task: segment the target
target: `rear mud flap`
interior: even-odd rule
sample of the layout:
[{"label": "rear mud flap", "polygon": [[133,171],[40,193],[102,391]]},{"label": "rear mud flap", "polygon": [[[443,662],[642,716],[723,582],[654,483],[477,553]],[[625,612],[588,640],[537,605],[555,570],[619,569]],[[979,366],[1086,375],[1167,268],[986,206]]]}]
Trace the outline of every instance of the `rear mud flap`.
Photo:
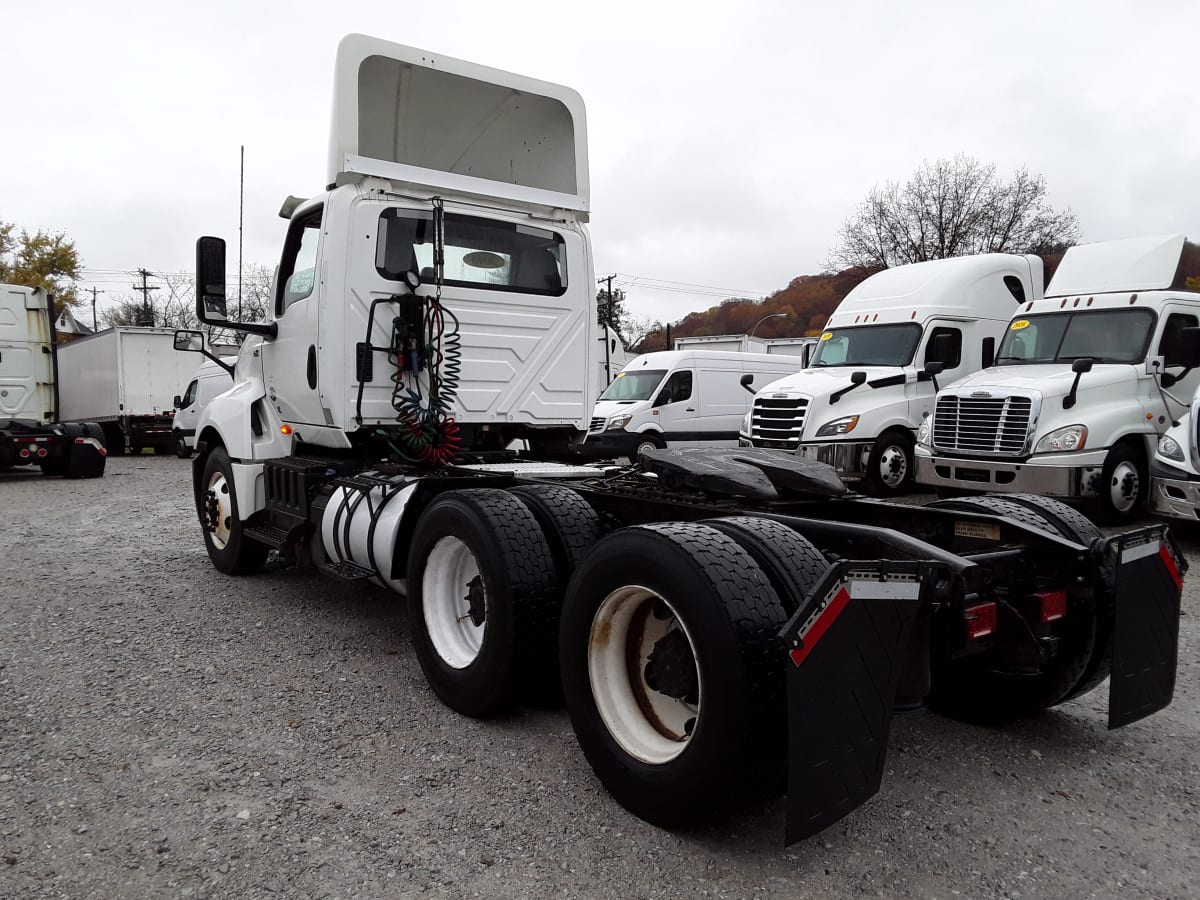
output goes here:
[{"label": "rear mud flap", "polygon": [[812,835],[848,814],[875,794],[881,782],[896,693],[906,662],[906,653],[926,588],[929,564],[897,562],[840,562],[830,569],[807,602],[780,632],[790,657],[787,676],[788,730],[788,785],[786,841],[790,844]]},{"label": "rear mud flap", "polygon": [[1114,729],[1146,717],[1168,705],[1172,699],[1176,675],[1182,579],[1187,567],[1165,526],[1155,526],[1117,536],[1108,543],[1106,554],[1112,567],[1112,587],[1115,605],[1114,641],[1110,684],[1108,728]]}]

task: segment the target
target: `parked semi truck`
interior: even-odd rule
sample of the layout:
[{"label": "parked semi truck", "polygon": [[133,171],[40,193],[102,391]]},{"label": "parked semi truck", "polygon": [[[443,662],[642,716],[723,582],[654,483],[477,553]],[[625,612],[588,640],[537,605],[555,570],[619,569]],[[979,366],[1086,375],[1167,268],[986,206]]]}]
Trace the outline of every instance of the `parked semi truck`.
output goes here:
[{"label": "parked semi truck", "polygon": [[1200,421],[1200,391],[1191,400],[1187,412],[1182,415],[1159,437],[1150,466],[1151,477],[1150,504],[1154,512],[1160,515],[1195,523],[1200,519],[1200,437],[1197,433],[1197,425]]},{"label": "parked semi truck", "polygon": [[59,414],[60,385],[58,375],[57,344],[53,326],[52,300],[44,290],[25,286],[0,284],[0,469],[37,464],[45,474],[72,477],[100,477],[105,470],[106,452],[103,432],[96,422],[63,423]]},{"label": "parked semi truck", "polygon": [[138,455],[145,448],[153,448],[156,453],[174,452],[176,442],[173,434],[174,398],[181,384],[185,384],[195,368],[195,357],[175,353],[173,347],[174,330],[162,328],[119,326],[73,340],[59,349],[63,420],[69,422],[100,422],[110,451],[118,455],[128,450]]},{"label": "parked semi truck", "polygon": [[[197,309],[203,321],[246,331],[231,389],[211,401],[198,422],[193,494],[202,538],[215,568],[235,576],[257,571],[273,549],[336,580],[381,586],[406,598],[414,651],[430,686],[449,707],[469,716],[500,715],[525,693],[560,689],[584,755],[611,795],[643,819],[667,826],[691,823],[757,797],[788,790],[788,838],[800,839],[847,815],[879,789],[893,708],[930,703],[951,716],[994,720],[1032,713],[1092,690],[1110,674],[1109,727],[1140,719],[1171,702],[1183,562],[1164,525],[1105,537],[1072,509],[1042,498],[977,498],[951,509],[848,499],[832,468],[772,450],[652,450],[626,468],[557,464],[539,458],[539,444],[580,437],[588,426],[599,338],[587,217],[590,204],[583,102],[568,88],[361,36],[349,36],[337,51],[328,191],[283,204],[288,223],[269,321],[244,324],[226,318],[223,240],[197,241]],[[197,333],[180,332],[178,346],[201,348]],[[528,454],[504,451],[518,437],[531,442]]]},{"label": "parked semi truck", "polygon": [[996,346],[1019,303],[1040,298],[1043,284],[1042,261],[1034,255],[987,254],[899,266],[876,273],[855,287],[832,313],[807,369],[770,383],[752,382],[759,389],[740,431],[742,445],[785,450],[833,465],[844,479],[858,482],[866,491],[882,496],[900,495],[910,488],[915,473],[914,452],[917,430],[931,410],[939,377],[942,385],[951,384],[992,363]]},{"label": "parked semi truck", "polygon": [[1200,360],[1193,331],[1200,323],[1200,294],[1172,289],[1185,236],[1175,235],[1081,245],[1068,250],[1043,297],[1021,304],[1007,326],[994,365],[940,391],[932,415],[921,428],[917,480],[940,490],[1024,492],[1097,501],[1103,517],[1114,522],[1132,519],[1149,495],[1150,462],[1161,437],[1186,410],[1200,382]]}]

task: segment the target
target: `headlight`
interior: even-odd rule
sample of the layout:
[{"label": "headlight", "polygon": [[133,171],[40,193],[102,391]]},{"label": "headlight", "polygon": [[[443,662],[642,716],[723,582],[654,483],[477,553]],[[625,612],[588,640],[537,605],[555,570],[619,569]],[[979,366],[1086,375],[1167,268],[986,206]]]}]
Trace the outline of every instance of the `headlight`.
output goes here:
[{"label": "headlight", "polygon": [[827,437],[843,435],[852,431],[856,426],[859,420],[859,416],[855,415],[834,420],[821,426],[816,433],[816,437]]},{"label": "headlight", "polygon": [[1159,440],[1157,450],[1158,454],[1168,459],[1183,462],[1185,457],[1182,449],[1176,440],[1167,435],[1163,435]]},{"label": "headlight", "polygon": [[1033,453],[1078,451],[1083,449],[1086,441],[1087,433],[1086,427],[1082,425],[1073,425],[1052,431],[1039,440]]},{"label": "headlight", "polygon": [[752,411],[746,412],[746,414],[742,422],[740,433],[746,435],[750,435],[752,427]]},{"label": "headlight", "polygon": [[930,445],[931,426],[932,418],[927,416],[921,423],[918,430],[917,442],[925,447]]},{"label": "headlight", "polygon": [[623,430],[632,418],[632,414],[627,414],[629,415],[618,416],[609,420],[606,426],[606,431],[617,430]]}]

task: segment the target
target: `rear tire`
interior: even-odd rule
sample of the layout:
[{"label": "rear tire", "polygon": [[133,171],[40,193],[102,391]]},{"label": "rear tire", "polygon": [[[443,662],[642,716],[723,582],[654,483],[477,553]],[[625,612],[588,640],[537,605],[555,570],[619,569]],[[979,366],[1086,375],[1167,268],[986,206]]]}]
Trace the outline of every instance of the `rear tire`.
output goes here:
[{"label": "rear tire", "polygon": [[732,538],[705,524],[673,522],[621,529],[603,538],[573,576],[563,610],[560,643],[565,700],[579,744],[600,781],[623,806],[644,820],[665,828],[698,824],[783,782],[785,769],[785,649],[777,636],[787,617],[768,580],[749,555]]},{"label": "rear tire", "polygon": [[[1060,634],[1057,654],[1036,673],[1017,673],[991,668],[986,659],[935,660],[930,707],[946,715],[969,722],[996,724],[1034,714],[1090,690],[1107,676],[1112,627],[1111,618],[1095,608],[1093,596],[1068,596],[1068,626]],[[932,508],[954,509],[1004,516],[1088,547],[1100,534],[1097,527],[1076,511],[1055,500],[1034,495],[979,496],[931,503]],[[1001,608],[1000,615],[1017,615]]]},{"label": "rear tire", "polygon": [[245,536],[244,523],[239,517],[239,508],[235,490],[231,462],[225,447],[217,446],[209,454],[206,460],[201,482],[201,490],[198,500],[198,513],[207,551],[214,566],[221,572],[231,575],[250,574],[260,569],[267,559],[270,548]]},{"label": "rear tire", "polygon": [[863,488],[866,493],[878,497],[893,497],[908,493],[914,478],[915,468],[914,450],[916,441],[911,434],[903,429],[894,428],[888,430],[876,440],[869,454],[863,481]]},{"label": "rear tire", "polygon": [[410,547],[407,571],[409,621],[417,658],[432,689],[447,706],[469,717],[488,717],[504,712],[511,706],[517,674],[525,661],[544,658],[553,641],[559,610],[551,551],[534,516],[519,499],[504,491],[489,488],[445,492],[430,503],[418,520]]},{"label": "rear tire", "polygon": [[788,615],[793,615],[805,601],[829,568],[829,562],[809,540],[792,529],[776,521],[754,516],[738,516],[705,520],[704,523],[730,536],[747,552],[767,577]]}]

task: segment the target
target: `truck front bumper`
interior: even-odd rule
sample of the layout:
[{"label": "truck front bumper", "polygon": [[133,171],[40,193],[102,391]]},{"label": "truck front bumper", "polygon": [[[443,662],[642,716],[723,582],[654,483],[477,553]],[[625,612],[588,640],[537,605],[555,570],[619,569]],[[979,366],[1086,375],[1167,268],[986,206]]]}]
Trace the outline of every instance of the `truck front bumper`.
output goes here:
[{"label": "truck front bumper", "polygon": [[1156,514],[1195,522],[1200,518],[1200,480],[1181,470],[1155,465],[1152,469],[1151,489],[1150,493],[1152,509]]},{"label": "truck front bumper", "polygon": [[861,442],[804,443],[800,445],[795,453],[802,458],[828,464],[835,468],[840,478],[861,479],[864,475],[868,458],[874,442]]},{"label": "truck front bumper", "polygon": [[1054,497],[1078,498],[1095,496],[1106,451],[1077,454],[1050,454],[1025,462],[1004,462],[988,459],[932,455],[927,448],[918,446],[916,453],[916,481],[924,485],[967,490],[1034,493]]}]

